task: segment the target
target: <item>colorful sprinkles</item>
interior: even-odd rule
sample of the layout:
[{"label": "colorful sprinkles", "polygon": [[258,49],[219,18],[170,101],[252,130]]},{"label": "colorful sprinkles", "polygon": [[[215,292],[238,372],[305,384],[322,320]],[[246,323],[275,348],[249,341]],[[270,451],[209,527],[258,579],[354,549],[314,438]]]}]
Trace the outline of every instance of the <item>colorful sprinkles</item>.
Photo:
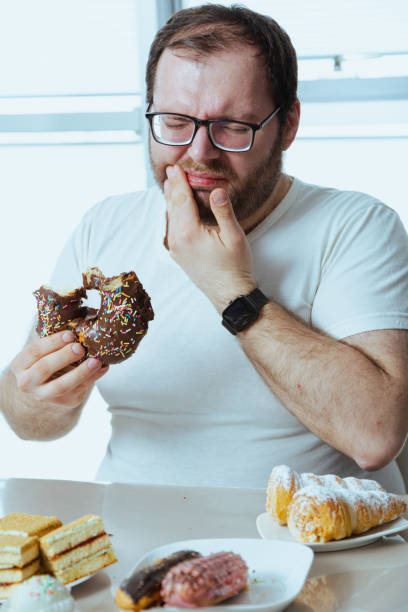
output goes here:
[{"label": "colorful sprinkles", "polygon": [[[112,292],[102,290],[101,305],[97,319],[91,323],[91,328],[88,335],[92,337],[92,342],[99,346],[96,355],[100,356],[120,354],[124,360],[133,353],[140,340],[138,336],[143,335],[147,332],[147,324],[139,309],[137,298],[126,293],[123,289],[127,289],[131,286],[127,280],[123,285]],[[125,339],[119,337],[126,335]]]},{"label": "colorful sprinkles", "polygon": [[33,598],[39,598],[46,595],[52,596],[56,593],[55,588],[55,579],[51,578],[51,576],[45,575],[37,576],[32,580],[30,586],[32,587],[36,586],[37,587],[34,591],[33,587],[29,592],[29,596]]},{"label": "colorful sprinkles", "polygon": [[85,310],[82,306],[82,298],[86,297],[86,293],[84,289],[77,289],[65,295],[61,295],[48,288],[43,286],[34,292],[37,302],[37,307],[39,316],[38,320],[37,331],[41,337],[49,335],[68,328],[68,321],[78,317],[83,316]]},{"label": "colorful sprinkles", "polygon": [[[154,315],[148,295],[134,272],[125,273],[111,278],[105,278],[98,268],[89,268],[83,275],[83,287],[65,295],[60,295],[43,287],[33,293],[37,300],[39,319],[37,330],[42,337],[69,327],[68,322],[75,318],[75,323],[69,326],[76,332],[78,339],[87,349],[87,356],[98,357],[104,364],[121,362],[131,356],[146,333],[149,321],[153,319]],[[82,297],[86,297],[86,289],[97,289],[101,297],[100,310],[90,309],[82,306]]]}]

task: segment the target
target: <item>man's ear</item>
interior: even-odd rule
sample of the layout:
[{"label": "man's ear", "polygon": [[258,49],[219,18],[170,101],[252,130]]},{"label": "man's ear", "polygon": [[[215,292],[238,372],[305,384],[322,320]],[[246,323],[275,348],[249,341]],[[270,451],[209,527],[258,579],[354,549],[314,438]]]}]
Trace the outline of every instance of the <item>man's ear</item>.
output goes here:
[{"label": "man's ear", "polygon": [[289,148],[296,136],[299,124],[300,118],[300,103],[297,98],[289,112],[287,117],[285,126],[283,131],[282,140],[282,150],[286,150]]}]

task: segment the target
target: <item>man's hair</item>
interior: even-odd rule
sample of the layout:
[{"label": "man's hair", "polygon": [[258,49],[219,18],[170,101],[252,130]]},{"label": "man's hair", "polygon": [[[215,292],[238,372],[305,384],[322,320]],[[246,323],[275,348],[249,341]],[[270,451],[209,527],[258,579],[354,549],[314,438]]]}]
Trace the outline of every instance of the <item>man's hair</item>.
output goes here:
[{"label": "man's hair", "polygon": [[205,4],[200,6],[182,10],[173,15],[157,33],[151,46],[146,69],[146,102],[152,104],[156,70],[159,60],[165,49],[177,50],[182,49],[192,54],[197,58],[230,49],[234,46],[245,45],[255,48],[258,56],[264,59],[272,99],[276,105],[282,107],[278,116],[282,126],[286,121],[287,115],[297,98],[297,62],[296,53],[288,35],[274,19],[237,5],[229,7],[218,4]]}]

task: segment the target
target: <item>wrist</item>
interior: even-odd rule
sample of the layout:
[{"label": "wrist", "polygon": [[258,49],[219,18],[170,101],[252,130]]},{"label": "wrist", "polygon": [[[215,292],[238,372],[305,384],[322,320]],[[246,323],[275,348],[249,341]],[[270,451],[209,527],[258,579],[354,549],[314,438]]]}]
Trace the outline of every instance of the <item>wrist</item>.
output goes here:
[{"label": "wrist", "polygon": [[243,332],[253,325],[259,317],[262,309],[270,300],[258,287],[246,294],[240,295],[230,302],[228,306],[222,311],[222,325],[233,335]]},{"label": "wrist", "polygon": [[247,279],[238,281],[232,285],[227,288],[222,288],[222,292],[213,302],[218,312],[221,314],[230,303],[240,296],[249,294],[252,291],[257,288],[258,284],[254,279]]}]

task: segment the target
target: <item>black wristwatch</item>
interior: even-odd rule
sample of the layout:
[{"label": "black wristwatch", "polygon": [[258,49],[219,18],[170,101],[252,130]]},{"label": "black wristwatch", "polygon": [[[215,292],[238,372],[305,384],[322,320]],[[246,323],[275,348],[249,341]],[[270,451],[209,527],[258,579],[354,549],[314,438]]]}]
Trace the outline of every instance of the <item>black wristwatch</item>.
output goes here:
[{"label": "black wristwatch", "polygon": [[230,333],[234,335],[245,330],[255,322],[259,315],[262,308],[269,300],[260,289],[256,288],[247,295],[241,295],[229,303],[229,304],[222,313],[222,323]]}]

